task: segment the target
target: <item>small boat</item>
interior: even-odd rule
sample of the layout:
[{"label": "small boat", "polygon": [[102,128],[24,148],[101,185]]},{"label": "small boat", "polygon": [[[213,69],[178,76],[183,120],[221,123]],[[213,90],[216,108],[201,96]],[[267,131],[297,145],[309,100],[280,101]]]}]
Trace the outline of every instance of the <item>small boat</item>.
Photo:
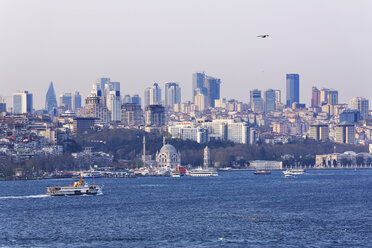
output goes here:
[{"label": "small boat", "polygon": [[170,172],[170,177],[178,178],[181,177],[181,173],[179,171],[175,170],[174,170]]},{"label": "small boat", "polygon": [[47,195],[52,196],[68,196],[87,195],[93,195],[102,194],[104,185],[95,185],[93,181],[93,185],[91,185],[82,181],[82,177],[80,175],[80,180],[75,182],[73,185],[65,186],[64,187],[60,186],[47,187]]},{"label": "small boat", "polygon": [[253,173],[256,175],[267,175],[271,174],[271,171],[267,170],[257,170]]}]

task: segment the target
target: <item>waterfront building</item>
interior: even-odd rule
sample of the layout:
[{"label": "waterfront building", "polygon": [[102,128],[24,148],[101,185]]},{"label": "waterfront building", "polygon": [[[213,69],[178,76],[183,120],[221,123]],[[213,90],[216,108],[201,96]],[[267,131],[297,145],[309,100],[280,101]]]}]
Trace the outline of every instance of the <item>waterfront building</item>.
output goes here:
[{"label": "waterfront building", "polygon": [[65,111],[70,110],[72,110],[72,94],[70,93],[63,93],[65,94],[61,94],[59,98],[59,104],[61,108]]},{"label": "waterfront building", "polygon": [[347,151],[343,153],[334,153],[330,154],[316,155],[316,160],[315,162],[317,167],[325,168],[325,167],[329,168],[344,167],[349,167],[357,165],[360,166],[366,166],[366,164],[371,165],[372,158],[372,154],[370,153],[356,153],[352,151]]},{"label": "waterfront building", "polygon": [[299,95],[299,74],[287,74],[286,77],[286,107],[292,107],[292,104],[296,102],[298,103],[300,102]]},{"label": "waterfront building", "polygon": [[82,98],[79,92],[77,90],[74,94],[73,101],[73,110],[76,111],[76,110],[81,108],[82,106]]},{"label": "waterfront building", "polygon": [[27,91],[22,91],[24,92],[18,92],[13,94],[12,97],[13,113],[16,114],[24,114],[26,113],[31,114],[33,110],[33,95]]},{"label": "waterfront building", "polygon": [[160,127],[165,125],[166,124],[165,115],[165,108],[161,105],[150,105],[146,107],[145,116],[145,125],[147,126]]},{"label": "waterfront building", "polygon": [[354,109],[346,109],[348,110],[344,110],[339,116],[340,116],[340,123],[345,123],[343,122],[350,123],[355,123],[360,121],[361,120],[361,116],[359,111]]},{"label": "waterfront building", "polygon": [[312,108],[319,107],[320,105],[320,91],[316,88],[318,87],[312,87],[312,91],[311,106]]},{"label": "waterfront building", "polygon": [[45,109],[48,113],[54,109],[57,108],[57,103],[56,96],[53,84],[53,82],[51,82],[49,86],[48,90],[46,94],[45,107]]},{"label": "waterfront building", "polygon": [[353,124],[343,123],[340,124],[335,127],[336,133],[335,141],[336,143],[349,144],[355,144],[355,128]]},{"label": "waterfront building", "polygon": [[127,126],[133,126],[142,125],[143,123],[143,112],[140,105],[133,103],[126,103],[121,106],[121,123],[122,123]]},{"label": "waterfront building", "polygon": [[361,97],[354,97],[356,98],[352,98],[350,102],[350,108],[356,110],[358,110],[360,113],[363,120],[364,118],[364,120],[369,118],[369,103],[368,99]]},{"label": "waterfront building", "polygon": [[259,170],[281,170],[282,168],[282,162],[280,161],[271,161],[255,160],[250,162],[250,166],[252,169]]},{"label": "waterfront building", "polygon": [[255,90],[250,91],[250,102],[251,108],[253,111],[258,113],[263,111],[263,100],[261,96],[261,91],[257,89],[253,89]]},{"label": "waterfront building", "polygon": [[164,144],[160,150],[160,151],[156,153],[156,160],[157,168],[160,169],[169,170],[174,169],[180,166],[181,166],[181,156],[180,152],[175,149],[175,147],[169,144]]},{"label": "waterfront building", "polygon": [[165,105],[169,107],[173,108],[174,104],[177,104],[181,103],[181,88],[180,88],[178,83],[170,82],[165,84],[165,91],[164,89],[165,95]]},{"label": "waterfront building", "polygon": [[313,124],[315,125],[311,125],[309,131],[310,132],[310,136],[309,137],[315,140],[320,141],[324,141],[324,142],[329,140],[329,129],[328,125],[324,124]]},{"label": "waterfront building", "polygon": [[271,89],[269,89],[264,92],[264,109],[266,113],[268,113],[274,111],[275,111],[276,107],[275,91]]}]

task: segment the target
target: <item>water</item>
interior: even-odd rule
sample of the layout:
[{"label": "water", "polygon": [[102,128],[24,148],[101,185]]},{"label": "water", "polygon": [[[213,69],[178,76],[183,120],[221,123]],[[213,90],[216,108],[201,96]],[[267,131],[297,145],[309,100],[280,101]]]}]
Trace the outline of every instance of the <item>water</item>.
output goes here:
[{"label": "water", "polygon": [[294,178],[284,178],[281,172],[274,172],[270,175],[254,175],[250,171],[230,172],[220,172],[219,178],[167,178],[155,177],[128,179],[96,179],[96,183],[105,184],[104,194],[100,196],[50,197],[45,195],[46,186],[71,184],[72,179],[28,181],[0,181],[0,246],[17,247],[254,247],[370,247],[372,242],[372,170],[325,171],[307,171],[305,175]]}]

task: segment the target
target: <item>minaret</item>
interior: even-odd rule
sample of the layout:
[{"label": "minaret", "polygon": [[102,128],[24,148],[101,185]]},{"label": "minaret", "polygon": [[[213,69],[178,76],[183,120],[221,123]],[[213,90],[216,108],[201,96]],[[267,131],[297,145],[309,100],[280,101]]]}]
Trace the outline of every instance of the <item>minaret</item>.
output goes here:
[{"label": "minaret", "polygon": [[144,164],[145,166],[146,164],[146,152],[145,154],[146,147],[146,143],[145,134],[143,137],[143,151],[142,160]]},{"label": "minaret", "polygon": [[204,150],[204,158],[203,167],[204,169],[208,169],[208,167],[209,167],[211,163],[210,158],[210,151],[207,145]]},{"label": "minaret", "polygon": [[165,142],[165,136],[163,136],[163,145],[164,147],[166,143]]}]

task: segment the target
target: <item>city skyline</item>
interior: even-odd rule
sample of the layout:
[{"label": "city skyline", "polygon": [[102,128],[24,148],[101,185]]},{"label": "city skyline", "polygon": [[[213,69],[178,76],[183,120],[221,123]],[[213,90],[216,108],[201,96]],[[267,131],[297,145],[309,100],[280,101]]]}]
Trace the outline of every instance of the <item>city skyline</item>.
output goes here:
[{"label": "city skyline", "polygon": [[[61,93],[79,91],[84,99],[89,93],[91,84],[98,78],[106,76],[121,82],[123,94],[140,94],[152,82],[179,82],[183,92],[183,99],[191,99],[192,80],[191,73],[202,71],[221,79],[221,97],[249,102],[249,91],[256,88],[263,90],[271,88],[285,92],[285,74],[298,73],[301,77],[300,97],[305,104],[310,106],[311,90],[313,86],[339,89],[339,103],[348,103],[352,97],[369,97],[364,89],[372,80],[369,71],[372,36],[364,32],[372,21],[370,14],[372,7],[371,2],[324,1],[321,8],[314,2],[282,1],[278,3],[271,1],[238,1],[234,3],[209,1],[181,1],[175,2],[164,0],[162,5],[150,2],[145,3],[108,1],[104,4],[96,1],[82,1],[78,3],[67,1],[54,3],[31,1],[24,1],[22,5],[3,0],[0,4],[0,30],[5,38],[0,41],[0,50],[3,55],[0,59],[1,84],[8,85],[0,94],[11,106],[11,93],[27,90],[34,94],[34,107],[39,110],[44,104],[45,87],[53,80],[57,96]],[[271,34],[264,40],[256,36],[263,33]],[[105,18],[97,18],[91,13],[98,13]],[[106,38],[95,38],[101,32]],[[363,38],[357,35],[363,32]],[[229,18],[218,18],[222,15]]]}]

